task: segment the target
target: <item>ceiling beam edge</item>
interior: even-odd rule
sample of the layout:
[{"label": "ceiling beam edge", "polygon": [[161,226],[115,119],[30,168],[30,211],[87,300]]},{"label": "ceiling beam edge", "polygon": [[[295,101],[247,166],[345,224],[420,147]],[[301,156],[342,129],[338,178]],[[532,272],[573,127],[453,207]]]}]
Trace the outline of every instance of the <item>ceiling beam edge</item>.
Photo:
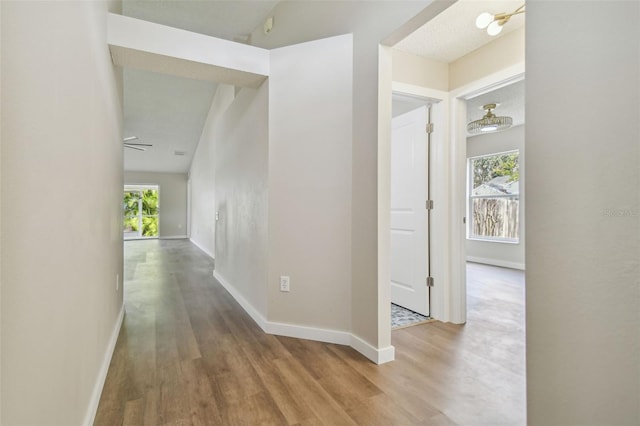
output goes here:
[{"label": "ceiling beam edge", "polygon": [[226,84],[233,84],[244,87],[255,87],[269,76],[269,50],[174,28],[116,14],[110,13],[108,17],[108,33],[107,40],[114,64],[125,67],[129,67],[185,77],[214,81]]}]

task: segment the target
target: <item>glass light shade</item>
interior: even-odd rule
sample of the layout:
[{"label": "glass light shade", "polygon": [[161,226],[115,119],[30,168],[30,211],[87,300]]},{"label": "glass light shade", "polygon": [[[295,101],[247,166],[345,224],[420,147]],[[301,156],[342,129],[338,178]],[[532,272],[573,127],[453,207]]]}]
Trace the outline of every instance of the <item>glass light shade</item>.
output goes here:
[{"label": "glass light shade", "polygon": [[487,27],[494,19],[493,15],[487,12],[484,12],[477,17],[476,21],[476,25],[479,29],[483,29]]},{"label": "glass light shade", "polygon": [[506,129],[512,126],[512,118],[505,116],[497,116],[494,115],[490,116],[486,116],[479,120],[472,121],[467,125],[467,129],[468,133],[472,134],[485,133]]},{"label": "glass light shade", "polygon": [[500,21],[492,21],[487,28],[487,32],[490,36],[494,36],[499,34],[502,30],[503,26]]},{"label": "glass light shade", "polygon": [[491,111],[496,108],[498,104],[487,104],[482,107],[488,112],[480,119],[470,122],[467,126],[467,130],[469,134],[486,133],[501,130],[503,130],[512,126],[512,118],[507,116],[497,116]]}]

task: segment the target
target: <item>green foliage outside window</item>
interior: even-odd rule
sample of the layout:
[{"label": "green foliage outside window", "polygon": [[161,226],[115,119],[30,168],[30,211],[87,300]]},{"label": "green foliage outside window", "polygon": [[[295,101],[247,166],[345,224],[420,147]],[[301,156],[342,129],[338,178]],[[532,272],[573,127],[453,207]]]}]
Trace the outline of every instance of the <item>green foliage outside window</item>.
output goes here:
[{"label": "green foliage outside window", "polygon": [[509,152],[507,153],[480,157],[473,159],[473,189],[481,185],[489,182],[496,177],[505,176],[509,176],[508,182],[519,181],[519,152]]},{"label": "green foliage outside window", "polygon": [[139,212],[142,216],[142,228],[141,236],[150,237],[158,236],[158,217],[159,211],[158,194],[158,190],[144,190],[142,191],[125,191],[123,200],[124,216],[124,232],[138,232],[140,223]]}]

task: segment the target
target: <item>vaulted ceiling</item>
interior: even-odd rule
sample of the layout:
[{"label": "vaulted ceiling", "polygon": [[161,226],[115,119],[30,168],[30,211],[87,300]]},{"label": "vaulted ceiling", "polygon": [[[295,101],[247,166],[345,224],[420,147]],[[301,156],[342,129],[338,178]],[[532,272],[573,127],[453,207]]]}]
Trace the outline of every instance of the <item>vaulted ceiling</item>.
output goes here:
[{"label": "vaulted ceiling", "polygon": [[[137,136],[135,143],[153,144],[143,152],[132,149],[125,149],[124,169],[132,171],[149,171],[183,173],[188,171],[204,125],[216,87],[215,83],[131,69],[124,69],[124,137]],[[261,25],[277,2],[272,0],[250,1],[223,1],[217,0],[195,1],[152,1],[124,0],[123,5],[123,15],[228,40],[245,42],[252,31]],[[176,151],[184,154],[176,156]]]},{"label": "vaulted ceiling", "polygon": [[[137,70],[124,69],[124,137],[137,136],[137,142],[154,145],[143,152],[125,148],[125,170],[171,172],[187,173],[201,133],[216,86],[215,83],[194,80]],[[247,42],[252,31],[262,26],[278,2],[274,0],[244,1],[199,0],[170,0],[156,1],[125,0],[122,5],[124,15],[160,24],[234,41]],[[477,15],[483,11],[495,13],[512,11],[521,5],[520,1],[505,0],[501,1],[460,0],[395,47],[406,52],[446,62],[454,60],[495,39],[475,27],[474,22]],[[520,16],[515,16],[500,36],[523,26],[525,20]],[[502,97],[503,114],[510,101]],[[184,155],[175,155],[175,151],[184,152]],[[475,112],[472,105],[468,111]]]}]

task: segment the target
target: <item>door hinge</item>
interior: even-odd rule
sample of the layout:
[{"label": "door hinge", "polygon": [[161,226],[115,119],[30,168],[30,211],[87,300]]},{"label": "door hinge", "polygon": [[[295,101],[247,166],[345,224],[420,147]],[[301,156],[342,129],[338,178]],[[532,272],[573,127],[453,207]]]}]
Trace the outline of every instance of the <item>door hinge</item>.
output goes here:
[{"label": "door hinge", "polygon": [[435,207],[434,206],[433,200],[426,200],[426,210],[431,210]]},{"label": "door hinge", "polygon": [[434,287],[434,278],[432,277],[426,277],[426,283],[427,287]]},{"label": "door hinge", "polygon": [[426,126],[426,133],[429,134],[433,133],[434,129],[434,124],[432,123],[427,123]]}]

